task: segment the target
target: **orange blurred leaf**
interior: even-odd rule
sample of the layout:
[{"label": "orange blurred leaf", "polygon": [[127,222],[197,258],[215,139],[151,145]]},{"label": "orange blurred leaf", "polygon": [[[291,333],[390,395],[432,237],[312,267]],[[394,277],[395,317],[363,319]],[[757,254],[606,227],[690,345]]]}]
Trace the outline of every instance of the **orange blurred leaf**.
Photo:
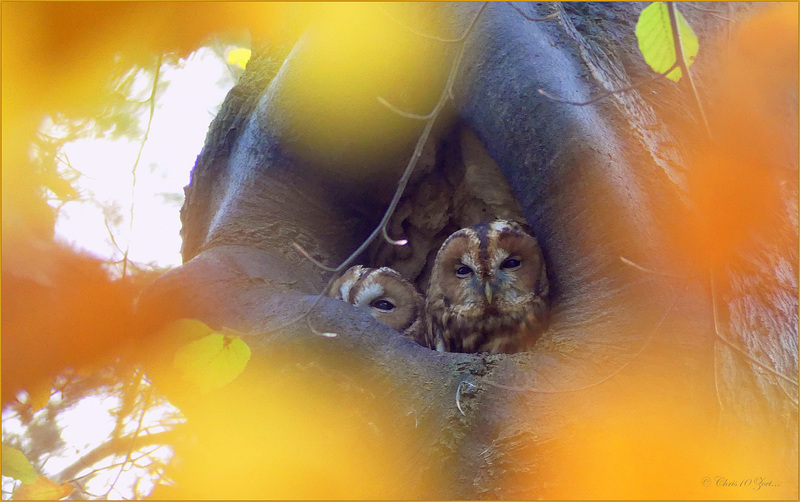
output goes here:
[{"label": "orange blurred leaf", "polygon": [[30,401],[31,410],[35,412],[45,407],[49,401],[51,394],[52,387],[50,378],[45,378],[30,389],[28,389],[28,393]]},{"label": "orange blurred leaf", "polygon": [[58,484],[43,476],[39,475],[35,481],[31,483],[24,483],[14,492],[12,496],[14,500],[60,500],[72,493],[75,489],[68,483]]},{"label": "orange blurred leaf", "polygon": [[784,206],[785,186],[797,186],[796,142],[797,110],[785,105],[797,99],[798,74],[797,70],[798,44],[797,3],[772,5],[738,24],[732,32],[728,48],[721,56],[708,93],[708,115],[714,140],[701,137],[693,139],[687,159],[690,169],[687,176],[687,188],[693,209],[683,218],[675,218],[680,226],[676,231],[677,242],[692,262],[705,267],[727,262],[752,243],[755,237],[780,225],[786,210]]}]

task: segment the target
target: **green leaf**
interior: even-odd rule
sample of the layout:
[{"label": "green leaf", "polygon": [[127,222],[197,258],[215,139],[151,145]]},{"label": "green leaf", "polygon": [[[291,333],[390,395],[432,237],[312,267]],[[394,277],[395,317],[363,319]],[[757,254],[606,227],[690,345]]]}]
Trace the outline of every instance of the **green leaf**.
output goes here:
[{"label": "green leaf", "polygon": [[[667,4],[663,2],[654,2],[648,6],[641,12],[635,31],[640,50],[649,66],[658,73],[663,73],[676,63],[676,55]],[[676,8],[675,12],[680,42],[687,68],[693,64],[699,49],[699,42],[691,27],[683,16]],[[676,68],[666,76],[677,83],[682,75],[680,68]]]},{"label": "green leaf", "polygon": [[37,480],[38,475],[24,454],[25,453],[4,444],[2,446],[2,475],[14,478],[19,480],[23,483],[32,483]]},{"label": "green leaf", "polygon": [[181,372],[181,376],[184,380],[196,385],[201,392],[207,392],[226,385],[234,379],[245,369],[251,353],[249,346],[238,337],[214,332],[206,336],[181,347],[176,354],[172,365]]}]

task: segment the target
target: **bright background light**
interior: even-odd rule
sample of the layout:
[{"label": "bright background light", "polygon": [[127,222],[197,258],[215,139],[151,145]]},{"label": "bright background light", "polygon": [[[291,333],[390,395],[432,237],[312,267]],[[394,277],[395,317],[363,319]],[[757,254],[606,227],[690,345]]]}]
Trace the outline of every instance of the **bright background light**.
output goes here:
[{"label": "bright background light", "polygon": [[[77,491],[74,495],[80,498],[130,499],[149,494],[159,480],[153,475],[152,464],[169,465],[174,453],[168,444],[153,444],[132,449],[130,459],[122,452],[108,454],[100,461],[85,465],[73,480],[61,479],[61,473],[109,442],[116,425],[117,413],[123,405],[121,388],[125,382],[109,388],[103,386],[71,405],[65,405],[62,392],[56,391],[51,396],[49,404],[52,408],[38,410],[29,417],[30,423],[23,423],[22,416],[11,407],[4,409],[2,415],[2,439],[4,444],[16,442],[29,453],[36,453],[35,443],[41,444],[41,440],[34,442],[31,436],[36,434],[32,429],[57,431],[63,444],[46,452],[41,463],[36,463],[37,472],[51,480],[59,482],[69,481]],[[128,442],[127,438],[135,434],[139,437],[166,431],[183,421],[177,408],[158,397],[143,412],[138,405],[133,413],[137,419],[124,424],[122,431],[126,438],[115,440],[124,447]],[[3,475],[2,480],[3,500],[8,500],[20,482]],[[146,383],[143,392],[155,392]],[[55,420],[54,428],[46,424]]]},{"label": "bright background light", "polygon": [[[128,258],[131,262],[171,268],[181,263],[179,210],[183,202],[183,187],[189,183],[190,172],[203,145],[208,127],[228,91],[236,81],[233,73],[224,60],[210,48],[201,48],[176,65],[163,64],[158,81],[167,87],[158,93],[149,136],[144,145],[136,171],[135,188],[131,172],[141,145],[141,139],[81,139],[67,143],[61,151],[72,167],[83,174],[72,185],[81,195],[81,200],[68,202],[61,206],[55,229],[58,238],[108,261],[120,261],[126,247],[130,246]],[[134,91],[148,96],[152,85],[152,73],[140,72],[133,86]],[[142,131],[146,130],[150,110],[145,105],[135,117]],[[102,206],[113,207],[122,217],[122,221],[109,219],[108,229]],[[130,227],[132,191],[134,206],[132,231]],[[109,230],[113,233],[116,247],[109,234]]]},{"label": "bright background light", "polygon": [[[49,203],[58,209],[55,229],[56,239],[87,251],[110,263],[119,262],[129,246],[128,260],[139,265],[167,268],[181,264],[180,209],[184,199],[183,188],[189,183],[190,173],[203,146],[209,125],[236,79],[236,70],[226,63],[223,49],[205,47],[176,62],[163,62],[159,74],[159,85],[148,138],[143,141],[150,114],[149,105],[139,107],[133,117],[141,133],[138,138],[122,137],[115,139],[109,134],[95,139],[93,132],[64,144],[58,155],[62,172],[68,171],[70,183],[80,198],[63,203],[53,198]],[[60,392],[54,392],[50,399],[54,416],[46,409],[35,411],[27,424],[10,406],[4,409],[2,415],[2,441],[16,440],[26,451],[33,446],[30,437],[40,424],[53,421],[64,446],[48,453],[46,459],[38,466],[40,474],[58,481],[62,471],[110,440],[117,418],[116,413],[122,405],[120,388],[98,388],[75,404],[64,408]],[[134,460],[118,455],[108,455],[100,462],[86,467],[79,476],[80,498],[107,494],[108,498],[129,499],[137,494],[148,494],[159,480],[153,477],[150,463],[168,464],[174,452],[168,445],[151,445],[137,450]],[[167,402],[158,400],[138,420],[126,423],[121,432],[127,435],[154,434],[168,429],[181,419],[173,418],[178,411]],[[152,91],[153,70],[137,72],[128,99],[146,100]],[[66,129],[49,118],[42,125],[42,132],[53,137],[64,137]],[[2,498],[7,500],[20,482],[4,476],[2,480]],[[120,276],[121,265],[110,268]],[[132,171],[136,164],[135,185]],[[133,205],[133,224],[131,228],[132,201]],[[135,164],[141,147],[141,158]]]}]

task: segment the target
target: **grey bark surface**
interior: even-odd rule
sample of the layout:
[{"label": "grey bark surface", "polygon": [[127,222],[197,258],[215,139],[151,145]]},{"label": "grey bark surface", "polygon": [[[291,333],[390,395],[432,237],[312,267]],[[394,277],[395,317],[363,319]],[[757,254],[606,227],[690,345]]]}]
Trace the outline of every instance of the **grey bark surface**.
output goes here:
[{"label": "grey bark surface", "polygon": [[[402,107],[423,114],[433,106],[455,52],[455,44],[429,39],[418,60],[388,72],[371,87],[355,90],[347,102],[331,103],[323,96],[304,94],[304,80],[334,40],[326,27],[311,26],[281,66],[255,58],[215,119],[193,172],[182,214],[185,264],[162,277],[141,301],[142,310],[170,304],[170,317],[191,317],[246,333],[257,366],[298,374],[329,395],[386,403],[390,411],[378,418],[354,409],[352,420],[372,423],[385,436],[414,438],[397,451],[396,465],[387,468],[385,492],[341,494],[382,498],[505,499],[616,497],[615,481],[600,487],[581,477],[599,463],[588,443],[608,430],[628,429],[633,437],[631,455],[658,455],[653,446],[665,438],[714,450],[716,434],[771,424],[775,435],[770,454],[791,473],[797,470],[797,388],[765,372],[715,339],[709,282],[670,253],[664,219],[686,204],[680,133],[664,109],[691,109],[691,97],[665,81],[653,85],[663,94],[658,100],[639,91],[618,95],[583,108],[547,100],[537,89],[579,102],[604,89],[620,88],[648,73],[633,39],[633,26],[643,4],[517,4],[528,16],[558,15],[554,20],[531,23],[506,3],[488,4],[467,43],[453,90],[452,108],[437,138],[455,126],[472,129],[505,176],[544,251],[554,297],[551,328],[529,353],[506,355],[437,353],[417,345],[341,301],[316,297],[331,276],[300,255],[291,244],[298,243],[316,259],[333,267],[349,255],[377,224],[422,126],[377,104],[376,95],[402,102],[403,87],[430,81],[433,90]],[[784,375],[797,375],[797,187],[795,178],[782,226],[762,237],[718,278],[717,301],[730,339]],[[479,10],[480,4],[409,5],[409,19],[436,19],[414,27],[418,32],[437,27],[439,38],[459,38]],[[341,142],[356,126],[347,121],[352,114],[388,122],[365,141]],[[699,479],[678,476],[673,485],[664,482],[663,497],[704,496]],[[686,13],[702,41],[713,38],[723,23],[700,10]],[[274,382],[246,376],[239,383],[267,397]],[[316,143],[305,141],[315,122],[340,131]],[[687,447],[684,462],[712,474],[728,460],[696,462]],[[417,37],[399,23],[389,23],[385,37]],[[331,64],[319,78],[359,80]],[[664,417],[661,430],[638,430],[636,424],[651,417]],[[766,284],[769,295],[748,295],[748,284]],[[672,276],[644,272],[622,262],[621,257]],[[364,58],[383,58],[389,67],[393,55],[364,52]],[[779,496],[797,496],[788,478]],[[696,64],[701,77],[714,66],[707,60]],[[391,447],[391,439],[374,439],[376,448]],[[203,490],[204,497],[225,496]]]}]

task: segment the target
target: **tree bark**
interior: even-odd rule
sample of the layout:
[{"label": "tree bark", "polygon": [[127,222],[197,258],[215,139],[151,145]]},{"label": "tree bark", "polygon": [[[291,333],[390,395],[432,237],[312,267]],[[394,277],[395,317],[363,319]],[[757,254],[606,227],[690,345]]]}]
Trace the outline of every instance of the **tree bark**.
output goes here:
[{"label": "tree bark", "polygon": [[[176,476],[180,488],[163,496],[490,499],[577,498],[710,498],[724,496],[703,483],[719,475],[765,476],[781,486],[747,496],[796,497],[797,387],[739,355],[715,336],[714,301],[729,340],[797,382],[797,209],[789,201],[780,226],[717,271],[713,298],[707,268],[686,262],[673,232],[691,204],[688,140],[703,133],[673,109],[691,109],[694,98],[683,87],[665,81],[581,107],[542,97],[538,89],[572,101],[585,101],[604,89],[619,89],[648,73],[636,54],[633,27],[643,4],[515,4],[529,17],[554,19],[530,22],[510,4],[443,3],[354,8],[347,16],[354,27],[360,14],[372,15],[365,40],[389,40],[376,47],[356,44],[333,24],[312,24],[277,70],[256,57],[216,118],[194,170],[183,210],[184,265],[164,275],[139,302],[142,315],[161,323],[176,317],[195,317],[216,328],[237,330],[254,352],[245,372],[230,385],[201,398],[179,389],[174,396],[204,445],[177,449],[186,459]],[[379,104],[378,96],[409,112],[426,114],[441,92],[461,37],[478,14],[452,89],[452,107],[432,138],[433,146],[457,126],[472,129],[505,176],[545,253],[553,294],[552,325],[530,352],[508,355],[438,353],[421,347],[341,301],[316,297],[331,276],[297,252],[295,242],[316,259],[333,267],[347,257],[377,224],[423,125]],[[706,50],[722,22],[704,11],[683,9]],[[697,62],[699,78],[713,74],[714,63]],[[759,455],[742,461],[742,453],[760,443]],[[797,195],[797,181],[792,177],[784,202]],[[732,14],[745,19],[758,9],[738,8]],[[199,473],[212,477],[230,481],[217,486]],[[209,446],[224,435],[226,447]],[[214,450],[214,464],[200,458]],[[276,438],[291,438],[287,444],[276,446]]]}]

